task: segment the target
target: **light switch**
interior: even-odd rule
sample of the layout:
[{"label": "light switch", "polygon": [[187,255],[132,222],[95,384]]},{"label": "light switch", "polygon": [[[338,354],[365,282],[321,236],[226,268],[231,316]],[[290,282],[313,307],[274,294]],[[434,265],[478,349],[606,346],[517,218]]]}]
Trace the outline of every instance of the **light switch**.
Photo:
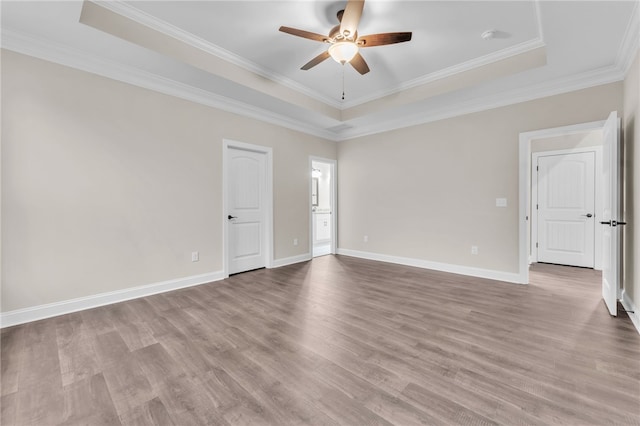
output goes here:
[{"label": "light switch", "polygon": [[507,207],[507,199],[505,198],[496,198],[496,207]]}]

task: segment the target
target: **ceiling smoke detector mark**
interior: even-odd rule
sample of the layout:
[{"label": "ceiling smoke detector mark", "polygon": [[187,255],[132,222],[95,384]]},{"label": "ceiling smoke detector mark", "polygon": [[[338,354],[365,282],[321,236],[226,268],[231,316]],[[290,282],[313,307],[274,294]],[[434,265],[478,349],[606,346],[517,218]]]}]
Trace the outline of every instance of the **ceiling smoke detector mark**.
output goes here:
[{"label": "ceiling smoke detector mark", "polygon": [[485,40],[491,40],[495,38],[497,31],[494,29],[490,29],[492,30],[488,30],[484,31],[481,35],[481,38]]}]

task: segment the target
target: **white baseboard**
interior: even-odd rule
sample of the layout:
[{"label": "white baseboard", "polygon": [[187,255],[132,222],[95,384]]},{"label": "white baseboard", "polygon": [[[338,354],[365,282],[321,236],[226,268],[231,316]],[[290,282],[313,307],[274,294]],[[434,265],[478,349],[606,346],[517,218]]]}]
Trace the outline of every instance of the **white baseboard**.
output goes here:
[{"label": "white baseboard", "polygon": [[366,259],[398,264],[452,273],[513,283],[522,284],[520,275],[516,273],[512,273],[451,264],[441,263],[418,259],[401,257],[375,253],[339,248],[337,254]]},{"label": "white baseboard", "polygon": [[640,334],[640,313],[638,310],[638,308],[631,299],[628,294],[624,289],[622,292],[621,302],[627,314],[630,318],[632,322],[639,334]]},{"label": "white baseboard", "polygon": [[279,259],[274,260],[272,266],[274,268],[285,266],[297,263],[308,261],[312,259],[311,253],[305,253],[305,254]]},{"label": "white baseboard", "polygon": [[0,313],[0,328],[2,328],[48,318],[79,311],[120,302],[151,295],[207,283],[223,279],[222,271],[192,276],[146,285],[140,286],[104,293],[42,305]]}]

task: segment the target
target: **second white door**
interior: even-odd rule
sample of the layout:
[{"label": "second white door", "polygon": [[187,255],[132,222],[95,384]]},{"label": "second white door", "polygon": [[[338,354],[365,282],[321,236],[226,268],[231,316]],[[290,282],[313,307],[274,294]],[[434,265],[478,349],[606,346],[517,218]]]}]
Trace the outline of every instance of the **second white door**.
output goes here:
[{"label": "second white door", "polygon": [[594,268],[595,206],[595,152],[590,152],[543,156],[539,157],[537,166],[538,184],[538,250],[537,257],[539,262],[543,262]]},{"label": "second white door", "polygon": [[229,268],[230,274],[266,267],[266,184],[267,178],[266,153],[257,152],[229,147],[227,152],[228,170],[228,206]]}]

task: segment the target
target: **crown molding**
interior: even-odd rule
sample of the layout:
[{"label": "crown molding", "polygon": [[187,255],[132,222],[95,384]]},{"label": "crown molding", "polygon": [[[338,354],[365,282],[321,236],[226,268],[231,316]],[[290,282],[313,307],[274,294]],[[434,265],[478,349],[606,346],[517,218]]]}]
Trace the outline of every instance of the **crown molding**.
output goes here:
[{"label": "crown molding", "polygon": [[335,100],[281,75],[262,67],[257,64],[184,30],[149,14],[121,0],[100,1],[86,0],[106,9],[164,34],[233,64],[274,82],[303,94],[337,109],[341,109],[342,105],[340,101]]},{"label": "crown molding", "polygon": [[470,60],[402,83],[392,88],[373,92],[367,96],[343,103],[341,109],[344,110],[353,107],[407,90],[461,73],[493,63],[546,46],[544,41],[540,7],[540,0],[534,0],[534,17],[538,34],[536,37],[524,42]]},{"label": "crown molding", "polygon": [[[351,127],[338,132],[306,124],[294,119],[226,97],[218,95],[144,71],[103,59],[99,57],[46,40],[18,33],[7,28],[2,28],[2,47],[6,49],[105,77],[222,110],[287,128],[333,141],[342,141],[417,125],[500,107],[622,80],[624,76],[623,63],[613,66],[524,88],[520,88],[466,102],[419,112],[394,120],[378,122],[368,126]],[[350,126],[347,121],[341,127]]]},{"label": "crown molding", "polygon": [[640,47],[640,9],[639,2],[636,1],[621,44],[618,50],[615,63],[617,67],[621,69],[626,76],[635,58],[636,53]]},{"label": "crown molding", "polygon": [[486,96],[468,101],[426,111],[421,111],[396,120],[373,124],[369,126],[360,126],[351,130],[340,133],[339,141],[343,141],[432,122],[483,111],[547,97],[553,96],[619,81],[623,80],[625,75],[620,66],[611,66],[573,76],[560,78],[531,86],[510,90],[494,95]]},{"label": "crown molding", "polygon": [[542,0],[534,0],[534,12],[536,20],[538,33],[538,37],[540,40],[544,40],[544,33],[543,29],[540,4]]},{"label": "crown molding", "polygon": [[448,78],[460,73],[471,70],[515,56],[541,47],[545,47],[545,43],[541,40],[537,38],[477,58],[446,68],[437,71],[402,83],[390,89],[386,89],[371,93],[371,94],[342,104],[342,110],[348,109],[372,101],[388,96],[394,95],[401,92],[442,79]]},{"label": "crown molding", "polygon": [[87,0],[104,8],[164,34],[240,67],[326,104],[339,110],[343,110],[394,94],[425,84],[492,63],[545,46],[542,36],[542,28],[540,16],[539,0],[534,1],[534,15],[539,36],[530,40],[435,72],[400,84],[389,89],[373,92],[366,96],[350,101],[344,102],[335,100],[283,76],[260,66],[225,49],[143,11],[121,0],[99,1]]},{"label": "crown molding", "polygon": [[[278,113],[206,91],[151,73],[103,59],[97,56],[46,40],[22,34],[7,28],[2,28],[2,47],[14,51],[116,80],[265,122],[333,141],[343,141],[477,112],[623,80],[627,73],[640,46],[640,20],[632,17],[626,29],[624,38],[618,50],[615,65],[522,88],[515,89],[453,105],[423,110],[398,119],[377,122],[370,125],[354,126],[347,122],[326,129],[299,121]],[[542,41],[533,40],[514,47],[511,51],[514,55],[519,49],[532,48]],[[640,9],[636,3],[633,16],[638,17]],[[474,66],[466,62],[460,65],[457,72],[461,71],[463,66]],[[491,61],[491,57],[484,57],[477,60]],[[122,7],[121,2],[113,2]]]},{"label": "crown molding", "polygon": [[190,101],[200,104],[240,115],[333,141],[337,140],[336,133],[311,125],[306,124],[292,118],[227,97],[219,95],[178,82],[152,73],[104,59],[98,56],[50,41],[19,33],[7,28],[2,28],[2,48],[108,78]]},{"label": "crown molding", "polygon": [[[528,101],[624,80],[631,66],[640,47],[640,2],[636,2],[613,65],[571,76],[564,77],[523,88],[519,88],[453,105],[421,112],[392,121],[364,126],[354,127],[339,134],[338,140],[343,141],[441,120]],[[539,0],[535,0],[536,12],[539,24],[541,22],[540,15]],[[542,28],[540,24],[539,31],[542,38]]]}]

